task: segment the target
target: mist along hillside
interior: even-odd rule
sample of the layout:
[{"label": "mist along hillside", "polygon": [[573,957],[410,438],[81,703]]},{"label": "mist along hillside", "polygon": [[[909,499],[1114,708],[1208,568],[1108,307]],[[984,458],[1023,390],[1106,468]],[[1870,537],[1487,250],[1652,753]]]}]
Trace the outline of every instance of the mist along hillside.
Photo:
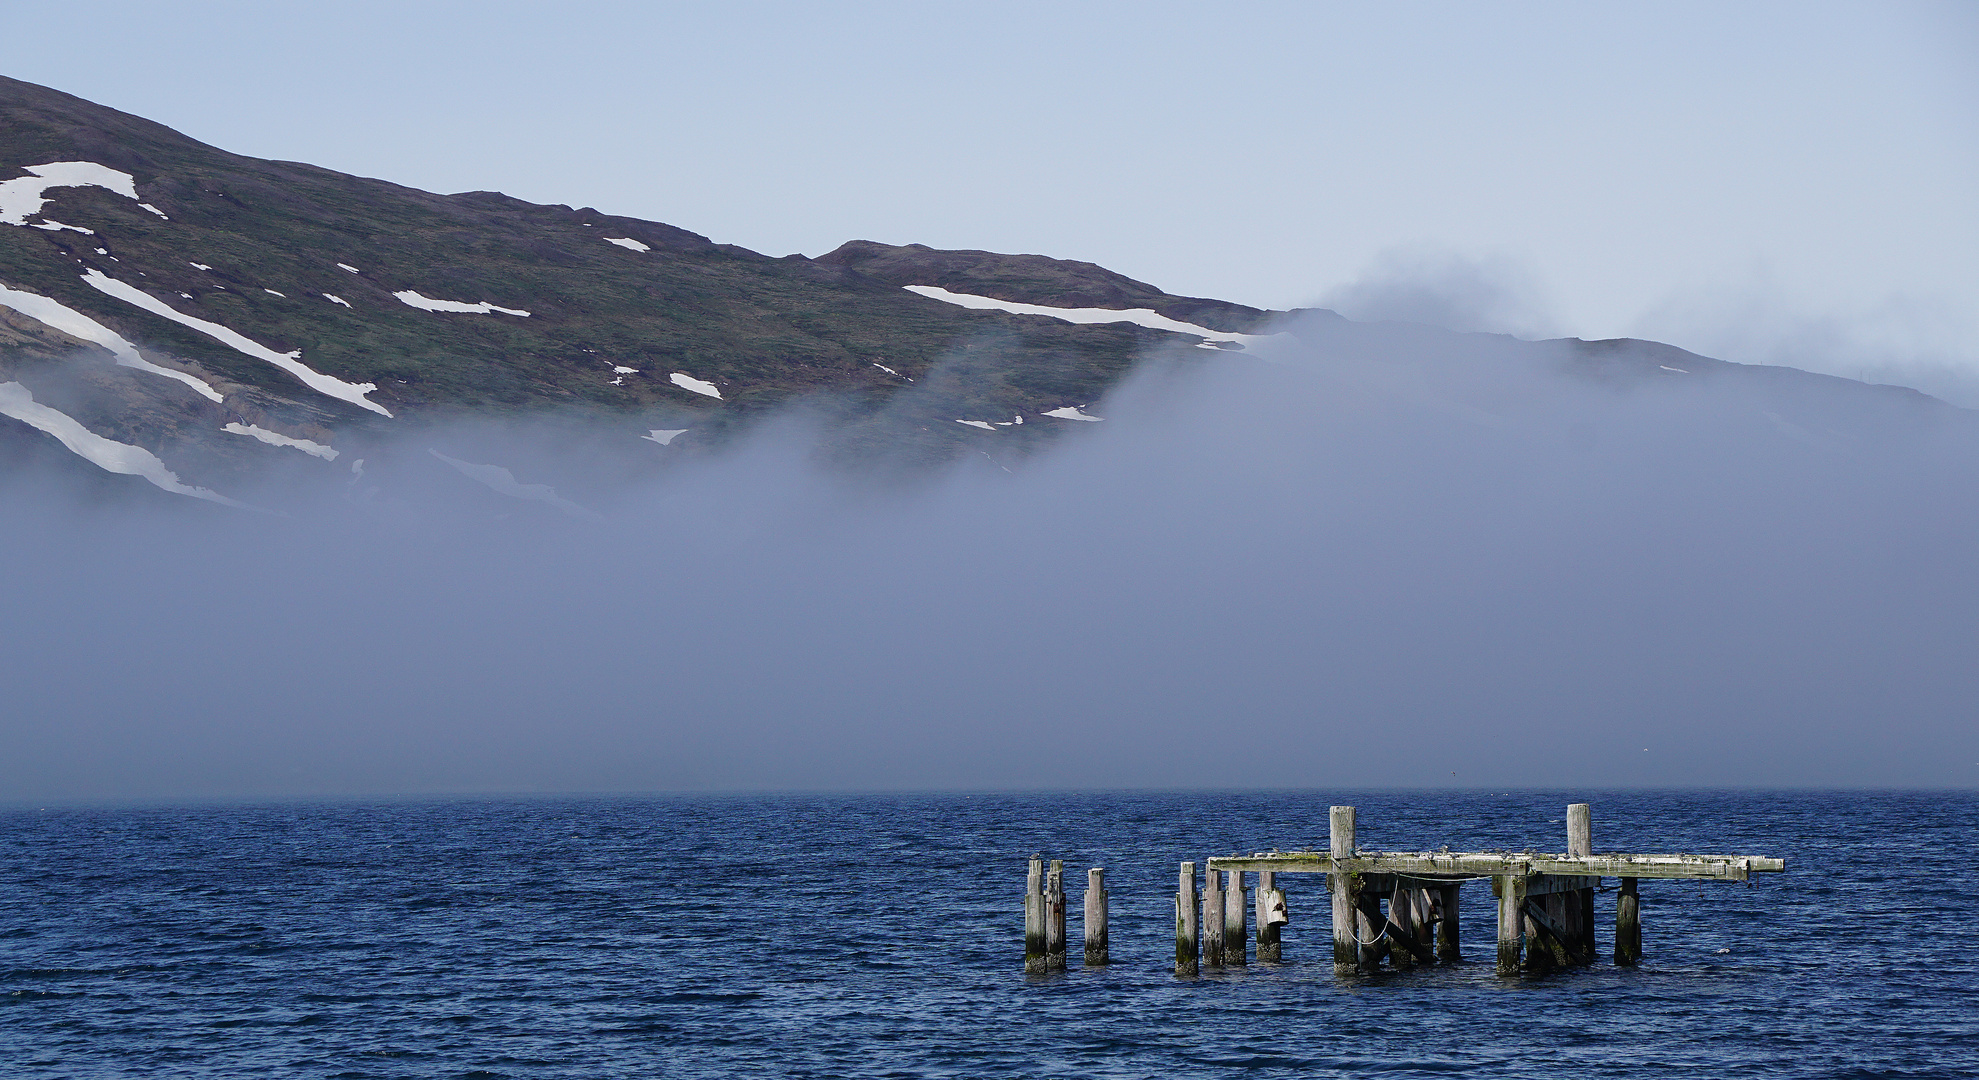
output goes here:
[{"label": "mist along hillside", "polygon": [[[1093,420],[1091,406],[1134,367],[1243,368],[1287,341],[1317,345],[1317,359],[1358,351],[1418,359],[1468,350],[1475,338],[1400,327],[1358,327],[1322,311],[1297,319],[1221,301],[1176,296],[1086,262],[853,241],[820,258],[765,256],[669,225],[479,191],[443,196],[301,164],[242,158],[159,125],[32,84],[0,78],[0,456],[67,470],[91,483],[205,494],[272,467],[342,475],[356,456],[388,454],[393,434],[451,421],[498,422],[550,414],[641,469],[718,445],[753,419],[796,404],[820,422],[825,448],[839,460],[932,461],[980,452],[1000,461]],[[1817,428],[1847,427],[1854,411],[1920,407],[1917,395],[1792,372],[1721,364],[1649,342],[1502,342],[1492,347],[1617,387],[1684,374],[1837,399]],[[1462,383],[1476,375],[1460,364],[1433,377]]]}]

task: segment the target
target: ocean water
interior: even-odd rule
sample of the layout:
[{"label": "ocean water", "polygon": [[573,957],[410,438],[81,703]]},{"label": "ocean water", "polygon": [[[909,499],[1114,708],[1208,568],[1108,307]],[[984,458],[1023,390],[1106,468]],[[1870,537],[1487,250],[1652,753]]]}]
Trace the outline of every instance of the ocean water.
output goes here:
[{"label": "ocean water", "polygon": [[[1972,922],[1979,797],[1971,793],[1334,791],[1290,792],[547,798],[0,810],[0,1074],[9,1077],[1170,1077],[1379,1075],[1385,1077],[1979,1077],[1979,937]],[[1784,856],[1789,871],[1747,885],[1643,882],[1645,963],[1508,979],[1495,975],[1489,884],[1466,885],[1461,917],[1467,962],[1348,980],[1333,976],[1322,882],[1289,875],[1285,961],[1177,980],[1169,971],[1176,861],[1231,852],[1325,844],[1329,804],[1357,804],[1362,847],[1562,850],[1566,802],[1593,802],[1596,849]],[[1072,969],[1043,977],[1022,974],[1021,909],[1025,860],[1034,853],[1067,860]],[[1079,967],[1079,890],[1093,865],[1107,867],[1114,964]],[[1613,895],[1598,898],[1603,953],[1612,941]]]}]

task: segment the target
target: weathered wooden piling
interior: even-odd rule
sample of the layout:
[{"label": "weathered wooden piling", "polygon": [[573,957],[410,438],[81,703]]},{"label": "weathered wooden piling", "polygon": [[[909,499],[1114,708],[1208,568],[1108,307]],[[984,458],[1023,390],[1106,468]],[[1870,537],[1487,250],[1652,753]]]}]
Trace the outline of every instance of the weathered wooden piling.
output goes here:
[{"label": "weathered wooden piling", "polygon": [[1278,962],[1281,958],[1280,927],[1288,921],[1284,893],[1276,887],[1275,871],[1259,871],[1256,895],[1256,916],[1257,920],[1256,943],[1257,958],[1261,962]]},{"label": "weathered wooden piling", "polygon": [[1618,891],[1616,914],[1616,931],[1613,957],[1616,964],[1627,966],[1638,963],[1642,955],[1641,929],[1638,887],[1638,879],[1634,877],[1622,877]]},{"label": "weathered wooden piling", "polygon": [[1230,966],[1243,966],[1247,965],[1248,929],[1248,899],[1243,871],[1231,871],[1226,874],[1224,893],[1224,962]]},{"label": "weathered wooden piling", "polygon": [[1050,863],[1045,889],[1046,933],[1046,966],[1048,970],[1064,970],[1066,966],[1066,898],[1063,882],[1063,860],[1053,859]]},{"label": "weathered wooden piling", "polygon": [[[1333,962],[1335,975],[1353,975],[1360,969],[1360,948],[1356,932],[1360,903],[1359,874],[1337,870],[1329,876],[1334,952]],[[1332,806],[1329,813],[1330,857],[1334,862],[1353,859],[1355,852],[1355,808],[1351,806]]]},{"label": "weathered wooden piling", "polygon": [[1047,970],[1046,918],[1043,884],[1043,861],[1035,857],[1029,860],[1024,908],[1025,932],[1025,973],[1041,973]]},{"label": "weathered wooden piling", "polygon": [[1179,881],[1176,899],[1176,943],[1175,976],[1193,976],[1198,974],[1198,900],[1195,887],[1195,864],[1189,860],[1179,863]]},{"label": "weathered wooden piling", "polygon": [[1201,921],[1202,963],[1203,967],[1222,967],[1225,959],[1225,930],[1224,903],[1220,873],[1210,869],[1205,874]]},{"label": "weathered wooden piling", "polygon": [[1088,884],[1084,897],[1083,913],[1084,963],[1088,967],[1108,965],[1108,899],[1104,884],[1104,868],[1094,867],[1088,871]]},{"label": "weathered wooden piling", "polygon": [[[1571,945],[1577,963],[1592,963],[1598,951],[1595,936],[1595,886],[1579,889],[1570,900],[1577,908],[1572,912],[1575,938]],[[1567,806],[1568,855],[1578,857],[1589,857],[1593,856],[1591,832],[1591,805],[1586,803],[1575,803]]]},{"label": "weathered wooden piling", "polygon": [[1452,882],[1441,886],[1439,902],[1440,910],[1436,930],[1436,954],[1439,961],[1452,962],[1461,960],[1459,916],[1460,883]]},{"label": "weathered wooden piling", "polygon": [[1520,969],[1525,936],[1525,920],[1524,911],[1526,879],[1524,874],[1503,874],[1496,877],[1494,890],[1498,898],[1497,941],[1497,972],[1502,976],[1516,975]]}]

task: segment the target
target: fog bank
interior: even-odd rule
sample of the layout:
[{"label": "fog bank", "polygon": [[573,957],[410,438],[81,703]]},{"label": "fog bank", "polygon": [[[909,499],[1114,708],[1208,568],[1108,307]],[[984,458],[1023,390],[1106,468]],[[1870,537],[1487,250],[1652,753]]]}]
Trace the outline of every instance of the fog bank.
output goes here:
[{"label": "fog bank", "polygon": [[[269,490],[226,493],[293,512],[283,520],[194,504],[79,500],[42,474],[15,474],[0,489],[0,551],[8,570],[0,799],[489,791],[825,788],[1411,785],[1972,785],[1979,772],[1973,644],[1979,641],[1979,443],[1971,415],[1914,394],[1773,369],[1673,364],[1668,356],[1579,354],[1567,345],[1312,317],[1275,363],[1195,349],[1155,360],[1045,454],[1014,462],[986,431],[983,454],[916,483],[878,482],[819,467],[800,418],[772,422],[731,450],[601,488],[559,441],[534,434],[407,440],[398,480],[363,488],[340,460],[320,499]],[[440,456],[508,470],[518,491],[540,483],[600,520],[481,487]]]}]

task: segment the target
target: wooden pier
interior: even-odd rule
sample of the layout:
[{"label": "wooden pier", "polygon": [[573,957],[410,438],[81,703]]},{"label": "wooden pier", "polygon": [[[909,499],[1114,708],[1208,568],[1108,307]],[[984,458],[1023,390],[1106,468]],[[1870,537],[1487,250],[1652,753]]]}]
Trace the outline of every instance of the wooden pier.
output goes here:
[{"label": "wooden pier", "polygon": [[[1596,959],[1595,898],[1606,878],[1618,879],[1613,962],[1632,965],[1642,957],[1640,879],[1743,882],[1755,873],[1784,871],[1784,860],[1757,856],[1594,853],[1590,804],[1568,806],[1566,852],[1388,852],[1362,849],[1356,843],[1356,810],[1350,806],[1331,807],[1329,851],[1277,851],[1209,858],[1204,863],[1199,892],[1195,861],[1181,862],[1175,904],[1175,975],[1246,964],[1252,915],[1258,962],[1282,960],[1281,927],[1290,921],[1281,874],[1323,874],[1331,901],[1333,970],[1339,975],[1372,974],[1385,962],[1394,970],[1462,960],[1458,902],[1464,882],[1488,878],[1497,902],[1497,970],[1504,976],[1590,963]],[[1063,861],[1030,860],[1025,906],[1026,972],[1042,973],[1066,968],[1066,939]],[[1084,908],[1085,964],[1092,967],[1108,963],[1107,896],[1101,867],[1089,870]],[[1247,887],[1247,874],[1256,874],[1256,890]]]},{"label": "wooden pier", "polygon": [[[1283,891],[1276,888],[1278,874],[1326,874],[1332,914],[1333,959],[1336,975],[1367,974],[1385,962],[1394,968],[1461,960],[1458,893],[1464,881],[1489,878],[1497,901],[1497,967],[1502,975],[1589,963],[1597,957],[1594,902],[1604,878],[1619,878],[1613,962],[1632,965],[1642,957],[1639,881],[1644,878],[1743,882],[1754,873],[1784,871],[1784,860],[1757,856],[1594,853],[1590,804],[1578,803],[1567,807],[1567,851],[1558,854],[1534,852],[1389,852],[1365,850],[1356,845],[1356,808],[1336,805],[1330,812],[1330,851],[1261,852],[1250,856],[1211,857],[1203,864],[1208,880],[1222,876],[1241,896],[1243,875],[1252,872],[1276,895],[1273,920],[1285,921]],[[1206,947],[1198,966],[1178,917],[1176,975],[1187,975],[1218,964]],[[1244,938],[1221,940],[1221,963],[1243,953]],[[1193,863],[1182,863],[1183,888],[1178,895],[1178,914],[1193,881]],[[1266,958],[1265,915],[1259,914],[1259,958]],[[1268,943],[1271,957],[1281,954],[1275,924]]]}]

